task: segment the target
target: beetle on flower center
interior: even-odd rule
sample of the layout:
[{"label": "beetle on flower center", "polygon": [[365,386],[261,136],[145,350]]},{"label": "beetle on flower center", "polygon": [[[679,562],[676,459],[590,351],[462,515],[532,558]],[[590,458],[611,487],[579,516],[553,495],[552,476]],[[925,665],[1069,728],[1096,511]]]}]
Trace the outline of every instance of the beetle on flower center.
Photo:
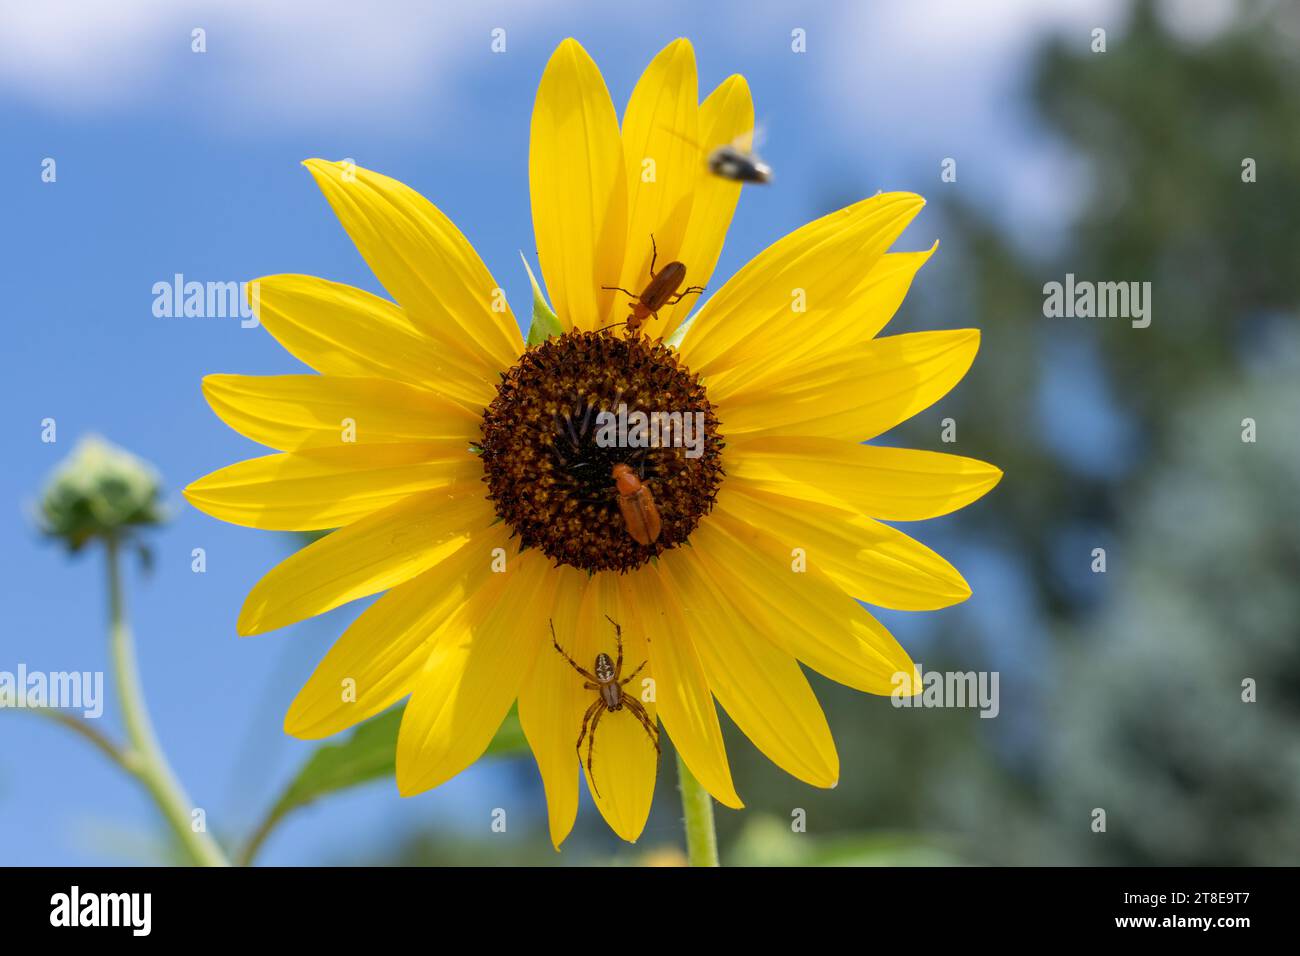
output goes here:
[{"label": "beetle on flower center", "polygon": [[[491,502],[524,547],[537,547],[554,562],[593,572],[604,570],[630,571],[684,543],[713,507],[723,476],[720,424],[699,378],[681,365],[676,351],[643,335],[624,337],[596,331],[572,331],[530,347],[504,375],[495,398],[484,411],[478,447]],[[601,442],[598,411],[625,404],[633,411],[672,408],[703,423],[699,451],[679,445],[621,447]]]}]

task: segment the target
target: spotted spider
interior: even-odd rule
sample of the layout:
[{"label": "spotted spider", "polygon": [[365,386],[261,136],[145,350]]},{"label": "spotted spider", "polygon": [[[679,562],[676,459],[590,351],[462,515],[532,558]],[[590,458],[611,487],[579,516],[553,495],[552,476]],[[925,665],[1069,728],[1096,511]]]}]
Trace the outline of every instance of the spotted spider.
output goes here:
[{"label": "spotted spider", "polygon": [[645,730],[658,755],[660,751],[658,732],[641,701],[623,691],[623,687],[632,681],[647,664],[645,660],[626,678],[622,677],[624,655],[620,626],[606,615],[616,632],[617,662],[602,652],[596,655],[593,673],[583,668],[561,648],[556,637],[553,621],[549,621],[553,644],[556,650],[585,680],[584,689],[598,691],[598,696],[584,714],[581,731],[575,748],[581,763],[582,756],[581,749],[584,738],[588,743],[586,765],[593,790],[599,795],[593,772],[593,754],[595,733],[600,720],[606,711],[616,712],[626,708],[636,717]]}]

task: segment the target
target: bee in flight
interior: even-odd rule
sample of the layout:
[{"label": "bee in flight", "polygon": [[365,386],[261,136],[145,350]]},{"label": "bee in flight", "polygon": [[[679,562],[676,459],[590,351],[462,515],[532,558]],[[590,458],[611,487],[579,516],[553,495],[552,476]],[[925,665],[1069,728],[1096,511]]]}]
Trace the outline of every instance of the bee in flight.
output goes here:
[{"label": "bee in flight", "polygon": [[709,153],[707,161],[710,172],[714,175],[737,182],[752,184],[765,184],[772,181],[773,175],[772,168],[752,151],[743,149],[733,144],[727,144],[716,148]]},{"label": "bee in flight", "polygon": [[[735,182],[746,184],[767,184],[773,180],[773,169],[756,154],[754,142],[762,137],[760,129],[739,135],[729,143],[715,146],[706,151],[706,165],[712,175]],[[676,136],[702,152],[700,145],[674,130],[669,130]]]}]

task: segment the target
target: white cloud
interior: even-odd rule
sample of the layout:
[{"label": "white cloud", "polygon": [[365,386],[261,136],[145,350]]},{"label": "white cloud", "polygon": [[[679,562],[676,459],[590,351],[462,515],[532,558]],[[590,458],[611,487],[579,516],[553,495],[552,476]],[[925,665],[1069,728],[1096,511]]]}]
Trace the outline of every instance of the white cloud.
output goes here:
[{"label": "white cloud", "polygon": [[840,135],[856,150],[890,153],[899,163],[920,157],[932,158],[936,188],[941,158],[958,159],[958,182],[977,182],[982,193],[1003,197],[1005,214],[1050,223],[1063,221],[1077,196],[1079,168],[1060,149],[1030,128],[1022,97],[1031,55],[1047,35],[1058,32],[1087,52],[1093,27],[1106,28],[1108,43],[1117,42],[1127,17],[1128,0],[993,0],[972,4],[958,0],[910,0],[906,3],[845,5],[844,24],[828,41],[833,49],[821,58],[823,96],[842,100]]},{"label": "white cloud", "polygon": [[1189,43],[1200,43],[1211,39],[1229,27],[1242,12],[1236,0],[1159,0],[1156,9],[1161,21],[1172,33]]},{"label": "white cloud", "polygon": [[[556,5],[537,0],[443,3],[395,0],[382,3],[323,3],[304,0],[226,0],[222,3],[155,0],[109,3],[98,0],[53,0],[0,5],[0,84],[40,107],[82,113],[133,108],[185,92],[187,101],[221,115],[304,121],[362,117],[409,104],[413,98],[436,98],[469,59],[489,56],[489,31],[498,24],[510,30],[531,24]],[[207,53],[190,52],[192,29],[206,29]]]}]

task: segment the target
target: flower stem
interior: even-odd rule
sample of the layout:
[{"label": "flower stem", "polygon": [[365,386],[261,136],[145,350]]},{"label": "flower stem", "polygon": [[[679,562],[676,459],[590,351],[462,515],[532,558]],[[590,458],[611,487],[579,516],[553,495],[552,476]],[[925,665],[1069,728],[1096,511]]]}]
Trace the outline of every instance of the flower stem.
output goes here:
[{"label": "flower stem", "polygon": [[167,761],[158,742],[145,704],[136,661],[133,637],[125,619],[118,538],[109,537],[106,544],[110,621],[110,650],[129,746],[125,755],[130,770],[146,788],[178,839],[196,864],[206,866],[228,866],[228,861],[215,840],[205,831],[195,831],[191,824],[192,805]]},{"label": "flower stem", "polygon": [[690,866],[705,867],[718,867],[719,863],[712,797],[692,774],[679,753],[676,757],[684,817],[688,861]]}]

